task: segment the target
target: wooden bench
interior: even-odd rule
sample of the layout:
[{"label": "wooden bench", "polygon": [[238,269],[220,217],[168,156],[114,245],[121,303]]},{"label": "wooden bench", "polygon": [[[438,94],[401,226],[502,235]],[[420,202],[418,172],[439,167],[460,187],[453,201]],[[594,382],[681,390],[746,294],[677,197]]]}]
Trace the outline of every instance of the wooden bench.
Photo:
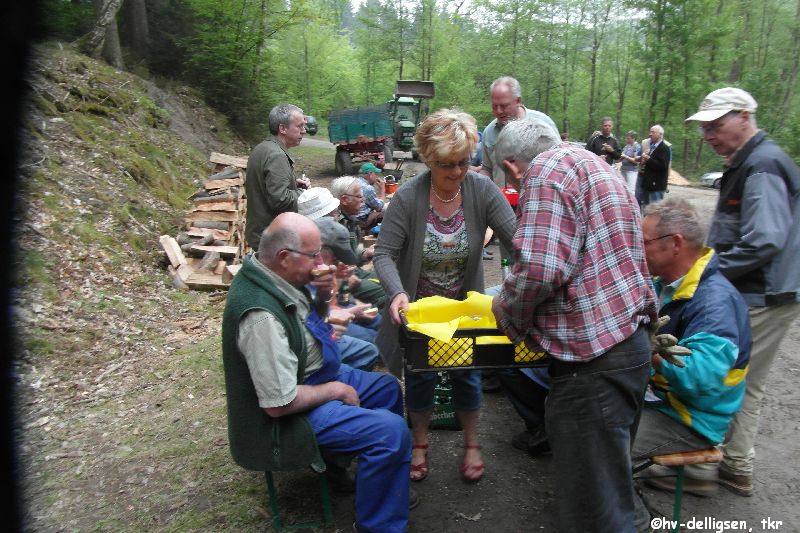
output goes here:
[{"label": "wooden bench", "polygon": [[688,465],[710,463],[719,463],[722,459],[722,453],[715,447],[707,449],[652,456],[645,461],[634,468],[634,473],[637,473],[654,464],[673,468],[676,472],[675,496],[673,506],[673,521],[677,524],[672,531],[679,531],[684,475],[684,467]]}]

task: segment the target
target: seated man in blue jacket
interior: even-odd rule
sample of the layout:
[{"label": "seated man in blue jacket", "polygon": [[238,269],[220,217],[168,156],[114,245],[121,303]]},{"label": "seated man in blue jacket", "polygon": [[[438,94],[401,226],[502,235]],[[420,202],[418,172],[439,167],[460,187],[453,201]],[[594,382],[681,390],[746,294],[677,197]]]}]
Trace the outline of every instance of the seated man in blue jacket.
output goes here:
[{"label": "seated man in blue jacket", "polygon": [[[634,461],[655,455],[710,448],[722,442],[732,418],[742,404],[751,344],[751,334],[746,304],[740,294],[718,270],[719,263],[714,251],[704,245],[705,233],[695,209],[685,200],[668,199],[647,206],[644,211],[643,230],[646,258],[658,294],[660,316],[668,315],[671,320],[657,332],[673,334],[678,340],[678,344],[691,350],[691,355],[676,362],[667,361],[657,354],[653,355],[649,399],[655,400],[645,404],[632,452]],[[709,497],[716,492],[715,470],[701,468],[709,465],[696,465],[697,469],[686,467],[685,492]],[[674,490],[675,477],[647,478],[647,484],[664,490]],[[647,476],[670,474],[654,466],[648,470]]]},{"label": "seated man in blue jacket", "polygon": [[[278,470],[286,463],[294,464],[297,451],[291,442],[301,442],[302,433],[312,432],[320,451],[358,457],[355,503],[356,531],[403,533],[408,527],[409,497],[410,434],[404,419],[401,387],[396,378],[387,374],[359,371],[341,363],[337,347],[331,336],[331,328],[325,321],[333,271],[321,263],[322,245],[319,230],[313,221],[296,213],[287,212],[277,216],[262,234],[257,256],[248,256],[231,284],[223,319],[223,356],[226,361],[246,362],[250,381],[241,385],[255,390],[251,401],[257,401],[272,439],[270,449],[250,451],[264,454],[277,465],[267,470]],[[307,283],[316,285],[316,299],[312,301],[306,288]],[[236,421],[229,409],[229,424]]]}]

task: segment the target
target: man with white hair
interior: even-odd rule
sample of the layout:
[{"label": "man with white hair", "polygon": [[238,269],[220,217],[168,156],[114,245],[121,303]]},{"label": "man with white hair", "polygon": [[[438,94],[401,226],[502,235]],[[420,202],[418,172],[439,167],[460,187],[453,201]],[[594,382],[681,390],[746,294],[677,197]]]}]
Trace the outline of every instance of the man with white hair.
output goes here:
[{"label": "man with white hair", "polygon": [[643,143],[642,148],[640,178],[641,192],[640,202],[643,206],[662,200],[667,189],[668,178],[670,162],[672,157],[671,146],[664,139],[664,128],[657,124],[651,127],[649,133],[649,141]]},{"label": "man with white hair", "polygon": [[699,132],[716,153],[727,159],[719,198],[706,243],[718,252],[720,271],[740,292],[748,305],[753,341],[744,402],[740,410],[735,416],[723,447],[723,460],[719,469],[719,483],[739,495],[750,496],[753,491],[754,446],[760,413],[760,403],[766,392],[766,380],[783,338],[800,312],[800,181],[800,171],[789,156],[756,125],[755,115],[758,104],[749,93],[738,88],[726,87],[709,93],[700,105],[699,111],[685,120],[699,122]]},{"label": "man with white hair", "polygon": [[555,469],[560,474],[554,477],[559,531],[632,531],[634,522],[634,496],[630,450],[649,375],[651,351],[647,325],[658,320],[656,301],[646,264],[639,208],[623,180],[595,154],[561,140],[544,121],[536,121],[532,126],[510,129],[508,143],[498,142],[495,159],[516,167],[516,158],[524,159],[523,146],[536,156],[523,175],[518,224],[514,240],[515,263],[492,307],[498,326],[515,344],[524,342],[530,350],[548,352],[550,385],[544,417]]}]

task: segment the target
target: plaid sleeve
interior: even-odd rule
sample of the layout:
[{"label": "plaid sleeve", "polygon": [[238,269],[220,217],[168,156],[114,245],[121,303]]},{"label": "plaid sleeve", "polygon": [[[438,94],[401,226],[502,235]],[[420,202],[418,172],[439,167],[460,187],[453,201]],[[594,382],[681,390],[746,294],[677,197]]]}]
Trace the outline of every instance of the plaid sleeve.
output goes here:
[{"label": "plaid sleeve", "polygon": [[514,249],[516,256],[513,272],[506,280],[500,298],[504,315],[498,324],[512,339],[519,340],[531,326],[536,306],[551,297],[574,274],[584,239],[577,217],[575,200],[560,179],[551,181],[550,176],[555,170],[556,160],[545,160],[530,167],[526,175],[527,181],[520,199],[520,217],[514,240]]}]

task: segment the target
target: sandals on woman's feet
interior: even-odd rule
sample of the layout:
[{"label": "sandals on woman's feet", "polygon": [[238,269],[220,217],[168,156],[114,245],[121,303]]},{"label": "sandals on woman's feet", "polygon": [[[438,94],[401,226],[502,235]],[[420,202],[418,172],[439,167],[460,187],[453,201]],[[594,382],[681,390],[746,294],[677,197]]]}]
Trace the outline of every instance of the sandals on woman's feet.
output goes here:
[{"label": "sandals on woman's feet", "polygon": [[[425,454],[425,459],[422,463],[410,465],[410,480],[416,482],[424,480],[428,475],[429,471],[427,459],[427,452]],[[412,446],[412,449],[419,449],[426,450],[428,449],[429,445],[427,444],[417,444]]]},{"label": "sandals on woman's feet", "polygon": [[[485,466],[483,462],[475,464],[467,464],[462,461],[461,469],[462,479],[467,483],[477,483],[482,477],[485,470]],[[464,449],[481,449],[480,445],[474,444],[476,445],[465,445]]]}]

